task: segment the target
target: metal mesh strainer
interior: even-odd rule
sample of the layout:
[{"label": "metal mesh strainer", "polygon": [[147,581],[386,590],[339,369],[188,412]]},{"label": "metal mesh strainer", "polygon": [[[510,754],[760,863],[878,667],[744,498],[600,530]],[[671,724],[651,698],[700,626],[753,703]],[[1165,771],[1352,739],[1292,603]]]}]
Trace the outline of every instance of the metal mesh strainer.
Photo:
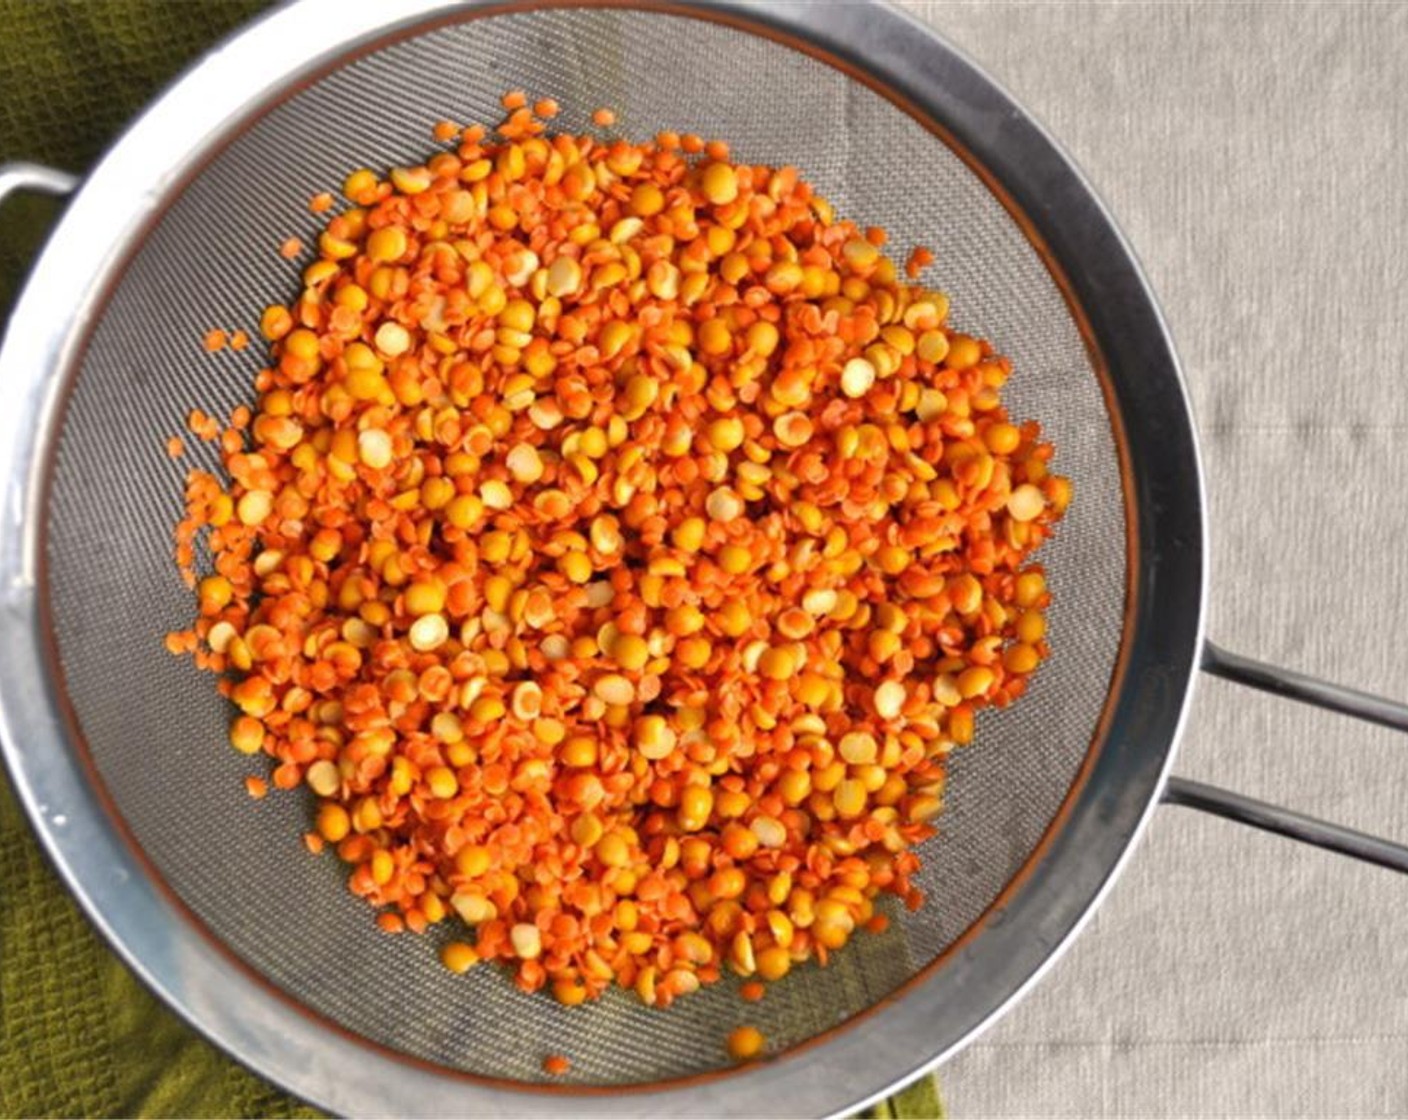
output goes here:
[{"label": "metal mesh strainer", "polygon": [[[1088,748],[1109,686],[1124,602],[1123,513],[1110,424],[1080,336],[1048,271],[997,200],[952,152],[891,103],[822,62],[743,31],[670,14],[572,9],[491,16],[422,33],[348,63],[271,110],[229,145],[173,201],[124,270],[92,335],[64,421],[49,506],[50,597],[64,678],[96,767],[139,843],[170,886],[228,947],[301,1001],[351,1030],[414,1056],[481,1074],[536,1080],[544,1051],[572,1054],[575,1076],[596,1083],[646,1082],[715,1067],[727,1060],[716,1040],[741,1021],[755,1021],[777,1046],[796,1044],[878,1001],[930,960],[986,908],[1040,839]],[[897,921],[887,936],[858,938],[831,969],[800,969],[757,1007],[741,1005],[730,984],[718,985],[663,1015],[621,994],[584,1013],[519,993],[490,969],[449,980],[425,942],[380,935],[364,905],[348,895],[336,861],[308,859],[300,843],[311,809],[291,797],[253,806],[238,789],[249,762],[219,748],[229,716],[206,676],[163,652],[159,636],[187,624],[191,603],[170,565],[169,528],[179,516],[183,468],[162,447],[192,405],[223,413],[245,400],[261,360],[253,350],[209,361],[192,345],[213,322],[252,321],[268,300],[296,290],[297,270],[272,251],[292,229],[311,233],[303,199],[356,166],[401,164],[426,151],[428,126],[437,119],[496,120],[501,91],[520,86],[562,101],[565,129],[586,128],[594,106],[617,106],[622,129],[644,135],[669,127],[729,138],[743,159],[798,165],[842,213],[889,228],[901,254],[918,241],[938,248],[938,282],[951,293],[958,322],[987,332],[1014,361],[1013,413],[1042,419],[1081,498],[1044,557],[1059,595],[1050,620],[1055,657],[1024,704],[983,721],[980,746],[957,759],[941,837],[927,845],[923,883],[932,904]]]},{"label": "metal mesh strainer", "polygon": [[[778,1052],[801,1046],[871,1010],[845,1045],[805,1047],[771,1112],[837,1110],[875,1093],[965,1035],[1027,979],[1078,923],[1144,815],[1159,781],[1183,702],[1201,610],[1198,518],[1164,508],[1170,530],[1192,529],[1156,555],[1168,565],[1163,606],[1136,592],[1147,568],[1160,487],[1121,442],[1131,424],[1167,422],[1165,455],[1192,464],[1187,416],[1157,318],[1140,302],[1141,341],[1093,340],[1051,270],[1048,250],[972,167],[972,147],[1018,126],[1047,142],[976,74],[902,18],[861,3],[708,13],[607,8],[459,9],[345,43],[316,66],[287,64],[262,110],[247,101],[144,197],[148,218],[113,247],[84,307],[94,307],[51,413],[44,504],[33,507],[28,572],[38,571],[35,646],[53,656],[42,699],[65,714],[109,806],[81,810],[124,829],[147,863],[107,831],[101,842],[121,851],[83,894],[128,955],[186,1014],[265,1071],[337,1108],[453,1108],[456,1096],[342,1096],[331,1084],[361,1085],[347,1057],[418,1080],[439,1069],[507,1082],[539,1082],[544,1053],[568,1053],[581,1086],[652,1087],[723,1067],[722,1037],[739,1022],[758,1024]],[[193,405],[220,414],[247,400],[258,354],[201,355],[197,341],[211,325],[254,322],[261,307],[294,291],[298,272],[275,251],[286,236],[314,231],[303,201],[359,165],[384,166],[423,156],[434,120],[496,120],[500,93],[515,86],[561,101],[563,129],[585,129],[596,105],[615,107],[624,133],[642,136],[667,127],[727,138],[746,160],[795,164],[844,215],[889,229],[896,255],[921,242],[937,249],[936,283],[951,294],[957,324],[985,333],[1016,363],[1008,397],[1014,414],[1040,419],[1078,496],[1044,559],[1056,597],[1049,624],[1055,654],[1022,704],[981,719],[978,744],[955,759],[939,836],[923,848],[925,908],[898,914],[886,935],[857,937],[829,968],[803,967],[750,1006],[725,981],[660,1013],[618,993],[584,1010],[521,994],[491,969],[451,978],[437,963],[430,940],[381,936],[333,860],[308,858],[300,842],[311,808],[295,796],[250,803],[239,789],[250,762],[221,747],[229,714],[204,675],[162,651],[161,635],[188,622],[192,603],[170,564],[169,528],[180,515],[183,470],[163,450]],[[999,896],[1026,867],[1062,812],[1067,827],[1043,860],[1083,859],[1077,882],[1004,934]],[[903,108],[899,77],[927,64],[954,89],[951,121]],[[1166,627],[1167,654],[1148,654],[1122,695],[1111,694],[1129,639],[1180,606],[1187,615]],[[1147,298],[1124,257],[1117,267],[1072,276],[1115,308]],[[886,96],[848,72],[851,46],[897,79]],[[705,1079],[689,1108],[746,1108],[724,1083]],[[1070,180],[1051,184],[1102,214],[1060,158],[1043,146],[1032,167],[1053,159]],[[811,21],[833,49],[828,59],[786,30]],[[939,960],[944,985],[919,1001],[910,982]],[[958,121],[969,126],[963,156],[932,129]],[[1133,792],[1090,792],[1091,777],[1128,778]],[[994,953],[1007,963],[999,1000],[987,995]],[[133,917],[129,881],[139,882],[151,918]],[[309,8],[279,31],[323,26]],[[1085,231],[1107,253],[1115,235],[1103,224]],[[1128,380],[1142,347],[1152,384]],[[933,1042],[914,1042],[925,1016],[935,1017]],[[273,31],[258,42],[279,55]]]}]

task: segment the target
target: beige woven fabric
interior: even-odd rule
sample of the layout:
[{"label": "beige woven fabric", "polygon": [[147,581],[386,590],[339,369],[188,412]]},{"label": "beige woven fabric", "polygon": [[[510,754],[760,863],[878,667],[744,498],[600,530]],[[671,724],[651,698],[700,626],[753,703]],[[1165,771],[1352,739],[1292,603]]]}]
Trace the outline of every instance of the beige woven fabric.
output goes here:
[{"label": "beige woven fabric", "polygon": [[[1403,476],[1408,374],[1408,7],[1391,3],[907,4],[984,66],[1056,135],[1112,208],[1157,289],[1190,379],[1207,472],[1213,566],[1209,634],[1231,649],[1408,698],[1408,491]],[[1408,879],[1179,809],[1164,808],[1098,917],[1033,995],[942,1072],[952,1116],[1384,1116],[1408,1114]],[[1176,771],[1363,828],[1408,839],[1408,738],[1204,679]]]}]

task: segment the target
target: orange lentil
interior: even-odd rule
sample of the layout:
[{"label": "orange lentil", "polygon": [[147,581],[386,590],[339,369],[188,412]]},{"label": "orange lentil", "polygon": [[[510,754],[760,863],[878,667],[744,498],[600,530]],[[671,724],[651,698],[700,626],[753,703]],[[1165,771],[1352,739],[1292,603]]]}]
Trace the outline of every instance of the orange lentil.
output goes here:
[{"label": "orange lentil", "polygon": [[433,125],[432,135],[435,140],[446,142],[456,139],[460,134],[461,130],[459,126],[448,120],[442,120]]},{"label": "orange lentil", "polygon": [[543,1058],[542,1067],[545,1073],[551,1076],[562,1076],[569,1072],[571,1068],[570,1059],[563,1055],[555,1054]]},{"label": "orange lentil", "polygon": [[172,458],[178,458],[185,453],[185,444],[180,436],[172,436],[167,440],[166,447],[167,454]]},{"label": "orange lentil", "polygon": [[235,351],[242,351],[247,349],[250,340],[247,332],[243,330],[236,330],[231,333],[229,341],[230,348]]},{"label": "orange lentil", "polygon": [[537,100],[533,106],[534,115],[545,120],[555,118],[560,111],[560,106],[556,100],[549,98]]},{"label": "orange lentil", "polygon": [[332,194],[328,192],[320,192],[312,197],[309,201],[308,208],[312,213],[319,214],[326,212],[332,208],[334,200]]},{"label": "orange lentil", "polygon": [[207,332],[203,339],[203,346],[206,351],[213,353],[222,350],[226,347],[228,339],[227,333],[221,329],[215,328]]},{"label": "orange lentil", "polygon": [[761,982],[754,980],[743,983],[739,989],[740,998],[749,1002],[758,1002],[764,998],[766,991],[766,986]]},{"label": "orange lentil", "polygon": [[[576,1006],[618,984],[661,1007],[733,971],[750,1002],[808,958],[824,962],[858,931],[883,932],[882,896],[918,907],[916,845],[935,833],[949,752],[978,738],[977,715],[1017,700],[1050,650],[1047,579],[1034,557],[1073,497],[1036,422],[1010,417],[1000,395],[1014,368],[983,339],[951,329],[947,295],[899,280],[882,232],[835,217],[794,169],[732,164],[726,143],[667,131],[644,143],[542,133],[557,105],[514,92],[496,136],[474,125],[423,165],[353,173],[346,188],[357,209],[329,218],[299,295],[259,319],[269,358],[227,426],[195,408],[188,429],[219,446],[226,478],[191,470],[173,554],[199,612],[193,627],[164,636],[165,647],[227,677],[219,687],[239,709],[231,744],[273,757],[273,785],[319,798],[310,851],[331,844],[386,933],[464,922],[449,965],[497,961],[519,986]],[[764,1051],[762,1035],[746,1027],[729,1049],[742,1061]],[[214,570],[196,573],[198,545]]]},{"label": "orange lentil", "polygon": [[296,237],[288,237],[281,245],[279,251],[280,255],[286,259],[291,259],[298,256],[303,250],[303,245],[300,239]]},{"label": "orange lentil", "polygon": [[257,800],[265,797],[268,792],[268,783],[263,779],[256,776],[247,776],[244,781],[245,789],[250,797]]},{"label": "orange lentil", "polygon": [[617,119],[616,113],[612,110],[605,107],[595,109],[591,116],[592,122],[599,127],[609,127],[615,124]]},{"label": "orange lentil", "polygon": [[925,267],[933,263],[935,257],[931,250],[922,246],[916,246],[912,251],[907,259],[905,266],[906,275],[912,280],[917,279]]},{"label": "orange lentil", "polygon": [[523,107],[527,104],[527,96],[523,90],[513,90],[505,93],[501,98],[501,104],[503,108],[510,111],[519,109]]}]

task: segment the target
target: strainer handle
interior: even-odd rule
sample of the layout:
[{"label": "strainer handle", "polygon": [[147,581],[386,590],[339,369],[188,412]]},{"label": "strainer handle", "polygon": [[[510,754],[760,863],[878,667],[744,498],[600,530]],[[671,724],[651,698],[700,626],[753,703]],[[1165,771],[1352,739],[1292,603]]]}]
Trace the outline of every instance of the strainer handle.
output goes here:
[{"label": "strainer handle", "polygon": [[1332,683],[1227,651],[1209,641],[1205,641],[1201,668],[1207,673],[1230,681],[1401,731],[1408,731],[1408,705]]},{"label": "strainer handle", "polygon": [[1243,824],[1393,870],[1408,874],[1408,848],[1403,845],[1198,781],[1174,777],[1169,779],[1164,792],[1164,803],[1197,809]]},{"label": "strainer handle", "polygon": [[28,162],[0,163],[0,203],[13,192],[27,190],[59,196],[67,195],[75,189],[78,183],[78,177],[63,171]]},{"label": "strainer handle", "polygon": [[[1186,779],[1170,778],[1163,797],[1167,803],[1193,808],[1404,873],[1408,873],[1408,846],[1350,829],[1227,790]],[[1401,731],[1408,731],[1408,705],[1345,687],[1239,655],[1207,641],[1201,668],[1214,676]]]}]

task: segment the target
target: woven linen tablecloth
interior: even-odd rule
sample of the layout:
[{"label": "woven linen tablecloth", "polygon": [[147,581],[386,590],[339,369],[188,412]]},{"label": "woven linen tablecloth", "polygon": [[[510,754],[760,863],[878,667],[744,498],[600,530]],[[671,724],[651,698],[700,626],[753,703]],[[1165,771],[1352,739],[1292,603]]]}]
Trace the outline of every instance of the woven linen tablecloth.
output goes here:
[{"label": "woven linen tablecloth", "polygon": [[[1206,469],[1212,556],[1209,634],[1230,649],[1408,699],[1408,491],[1402,469],[1408,399],[1408,8],[1397,3],[909,4],[985,67],[1057,136],[1113,210],[1158,292],[1190,382]],[[1072,950],[1013,1012],[942,1071],[946,1103],[953,1116],[1384,1116],[1408,1114],[1408,879],[1182,809],[1161,809],[1119,884]],[[1176,772],[1408,841],[1408,738],[1208,679],[1200,685]]]}]

